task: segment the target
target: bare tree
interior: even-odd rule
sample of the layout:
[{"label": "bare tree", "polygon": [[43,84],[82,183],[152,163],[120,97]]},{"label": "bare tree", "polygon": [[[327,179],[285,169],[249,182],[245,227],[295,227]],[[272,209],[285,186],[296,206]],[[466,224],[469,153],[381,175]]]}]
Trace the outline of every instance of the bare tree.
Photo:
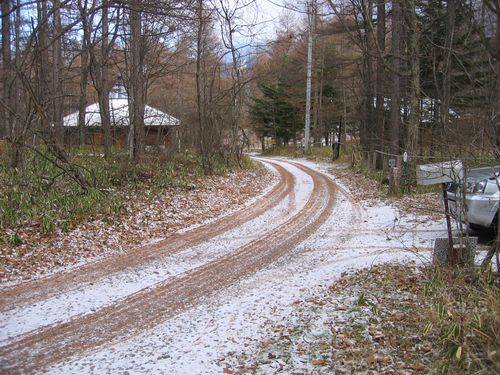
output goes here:
[{"label": "bare tree", "polygon": [[46,1],[37,1],[37,7],[38,23],[37,27],[38,31],[35,38],[36,44],[35,51],[37,59],[37,78],[36,82],[37,86],[37,96],[40,100],[39,104],[42,107],[37,110],[43,111],[43,115],[39,116],[40,121],[39,128],[41,134],[52,142],[50,123],[48,114],[49,102],[52,95],[49,85],[49,79],[50,75],[48,70],[50,66],[49,59],[49,50],[48,21],[48,10]]},{"label": "bare tree", "polygon": [[[242,14],[247,11],[255,2],[255,0],[237,0],[231,5],[223,0],[218,0],[214,5],[218,15],[221,26],[221,35],[223,44],[230,55],[231,61],[230,67],[231,79],[229,92],[230,98],[229,119],[229,123],[231,138],[231,157],[235,157],[238,161],[242,158],[243,146],[240,138],[246,139],[245,132],[241,125],[243,114],[244,101],[243,90],[248,81],[244,78],[245,62],[242,58],[240,50],[243,47],[237,47],[236,37],[244,38],[250,34],[242,28],[251,28],[252,24],[245,23],[245,27],[238,23]],[[249,40],[245,44],[246,47],[252,42]]]},{"label": "bare tree", "polygon": [[93,17],[95,5],[93,0],[91,5],[88,0],[80,0],[78,3],[78,7],[80,14],[82,25],[82,33],[80,57],[80,83],[79,87],[80,89],[78,103],[78,118],[79,140],[80,145],[83,145],[85,141],[86,119],[87,95],[87,88],[89,80],[89,73],[90,67],[89,63],[90,57],[91,24],[93,23]]},{"label": "bare tree", "polygon": [[[109,8],[109,4],[108,0],[102,0],[101,23],[101,60],[100,67],[94,66],[94,71],[98,72],[97,77],[94,81],[97,91],[97,95],[99,102],[99,110],[101,117],[101,124],[104,131],[104,157],[108,158],[111,153],[111,119],[109,111],[109,93],[110,89],[109,84],[109,57],[110,53],[109,32],[109,22],[108,18]],[[96,63],[96,59],[94,58],[94,64]]]},{"label": "bare tree", "polygon": [[[81,95],[86,96],[86,89],[89,70],[98,99],[100,119],[104,135],[104,154],[105,158],[109,158],[111,154],[111,121],[109,101],[110,86],[109,73],[109,67],[110,59],[118,33],[119,12],[117,12],[114,34],[110,35],[109,26],[109,15],[110,5],[108,0],[103,0],[98,8],[94,0],[88,10],[88,0],[85,0],[83,6],[79,7],[82,19],[84,40],[82,44]],[[97,9],[100,9],[100,37],[93,39],[92,36],[94,32],[94,20]],[[84,111],[86,101],[81,98],[80,105],[80,111]]]},{"label": "bare tree", "polygon": [[61,21],[61,2],[57,0],[52,1],[53,11],[53,33],[52,50],[53,54],[52,63],[53,70],[52,77],[52,91],[54,95],[53,100],[53,124],[55,128],[55,142],[60,145],[64,142],[63,115],[64,96],[63,87],[63,77],[62,46],[62,39],[63,37]]},{"label": "bare tree", "polygon": [[20,157],[17,141],[17,134],[15,126],[13,122],[11,94],[12,76],[13,72],[12,65],[11,40],[11,21],[11,14],[10,1],[6,0],[3,0],[1,5],[2,25],[2,75],[3,89],[2,106],[2,119],[0,125],[0,136],[7,135],[10,145],[10,165],[13,169],[18,165]]},{"label": "bare tree", "polygon": [[98,94],[98,98],[101,122],[104,133],[104,154],[106,158],[109,158],[111,151],[111,124],[109,102],[109,94],[110,90],[109,83],[109,67],[108,69],[110,52],[109,33],[109,5],[108,0],[102,0],[101,23],[101,43],[100,64],[93,58],[94,68],[93,70],[98,72],[96,79],[94,79],[95,86]]},{"label": "bare tree", "polygon": [[403,21],[402,16],[402,9],[401,0],[393,0],[392,5],[392,63],[393,67],[391,77],[391,92],[390,127],[390,153],[393,155],[400,155],[400,132],[401,114],[400,110],[401,96],[400,73],[401,69],[401,56],[402,58],[401,43],[402,25]]},{"label": "bare tree", "polygon": [[201,155],[203,168],[206,173],[211,173],[211,163],[210,152],[208,149],[206,127],[207,129],[208,123],[206,108],[206,93],[202,67],[205,48],[205,38],[207,22],[205,14],[204,4],[204,0],[198,0],[196,11],[197,34],[196,39],[196,87],[197,105],[199,129],[199,148]]},{"label": "bare tree", "polygon": [[407,127],[406,146],[406,150],[410,158],[403,166],[404,179],[403,184],[408,189],[416,184],[416,164],[418,152],[418,143],[420,120],[420,56],[419,49],[420,35],[417,17],[415,0],[407,0],[405,3],[404,14],[407,27],[408,68],[408,105],[409,115]]},{"label": "bare tree", "polygon": [[[379,151],[385,150],[385,135],[384,122],[385,105],[384,101],[386,96],[384,92],[385,76],[385,62],[384,60],[385,44],[386,23],[385,0],[377,0],[377,21],[376,30],[377,46],[376,69],[376,86],[375,90],[376,94],[376,106],[375,117],[376,123],[375,130],[376,134],[375,141],[375,148]],[[383,169],[382,158],[377,158],[376,168]]]},{"label": "bare tree", "polygon": [[307,53],[307,58],[306,97],[305,123],[304,136],[304,146],[306,151],[308,151],[310,147],[310,137],[311,115],[311,95],[313,60],[313,49],[315,28],[315,24],[317,9],[315,0],[307,1],[308,32]]},{"label": "bare tree", "polygon": [[132,159],[136,160],[140,160],[143,156],[145,148],[144,143],[145,132],[144,125],[145,95],[145,90],[143,70],[144,52],[142,29],[142,3],[138,0],[131,0],[129,12],[130,22],[130,60],[129,69],[130,73],[129,92],[129,108],[130,122],[129,145],[129,154]]}]

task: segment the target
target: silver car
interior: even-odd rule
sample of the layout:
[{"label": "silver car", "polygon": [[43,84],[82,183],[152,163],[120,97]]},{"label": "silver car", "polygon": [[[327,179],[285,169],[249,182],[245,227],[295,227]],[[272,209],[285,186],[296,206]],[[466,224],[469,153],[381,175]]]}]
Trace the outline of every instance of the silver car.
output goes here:
[{"label": "silver car", "polygon": [[463,193],[461,183],[448,183],[447,190],[450,210],[454,218],[463,222],[467,221],[471,228],[489,228],[496,229],[498,221],[498,211],[500,199],[500,192],[499,188],[500,182],[500,166],[492,168],[490,167],[472,169],[468,171],[465,192],[465,206],[462,210]]}]

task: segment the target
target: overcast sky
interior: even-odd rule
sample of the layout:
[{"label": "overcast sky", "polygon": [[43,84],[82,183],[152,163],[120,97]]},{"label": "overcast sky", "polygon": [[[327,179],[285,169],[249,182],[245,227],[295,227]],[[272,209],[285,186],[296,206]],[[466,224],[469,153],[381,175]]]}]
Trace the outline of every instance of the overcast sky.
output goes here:
[{"label": "overcast sky", "polygon": [[266,34],[269,34],[270,38],[274,36],[274,32],[278,23],[280,15],[285,9],[275,4],[279,4],[282,2],[279,0],[274,1],[264,0],[256,0],[257,4],[258,19],[259,23],[265,23]]},{"label": "overcast sky", "polygon": [[[257,0],[250,6],[246,7],[240,12],[240,16],[244,21],[245,23],[255,25],[251,28],[251,32],[255,34],[254,39],[252,44],[263,44],[273,39],[276,34],[275,32],[279,24],[280,16],[286,11],[283,6],[284,0]],[[252,0],[224,0],[231,4],[245,2],[249,2]]]}]

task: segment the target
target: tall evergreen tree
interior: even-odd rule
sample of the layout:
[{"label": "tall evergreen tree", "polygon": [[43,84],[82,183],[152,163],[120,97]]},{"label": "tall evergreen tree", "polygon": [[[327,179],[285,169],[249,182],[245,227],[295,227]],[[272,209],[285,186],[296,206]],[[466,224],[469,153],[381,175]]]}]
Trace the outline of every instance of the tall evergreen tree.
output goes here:
[{"label": "tall evergreen tree", "polygon": [[259,88],[262,94],[261,98],[254,98],[251,107],[251,116],[261,136],[271,136],[275,138],[277,143],[285,145],[291,140],[295,140],[298,134],[302,129],[302,125],[301,111],[293,102],[287,92],[287,88],[282,82],[275,84],[260,84]]}]

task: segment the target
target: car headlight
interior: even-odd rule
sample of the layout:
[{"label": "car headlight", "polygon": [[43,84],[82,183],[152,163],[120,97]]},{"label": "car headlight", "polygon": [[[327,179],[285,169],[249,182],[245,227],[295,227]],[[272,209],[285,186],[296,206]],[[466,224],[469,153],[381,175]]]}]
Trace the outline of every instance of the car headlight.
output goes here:
[{"label": "car headlight", "polygon": [[487,180],[483,180],[478,182],[477,182],[475,186],[474,185],[473,193],[484,193],[485,188],[487,184]]}]

